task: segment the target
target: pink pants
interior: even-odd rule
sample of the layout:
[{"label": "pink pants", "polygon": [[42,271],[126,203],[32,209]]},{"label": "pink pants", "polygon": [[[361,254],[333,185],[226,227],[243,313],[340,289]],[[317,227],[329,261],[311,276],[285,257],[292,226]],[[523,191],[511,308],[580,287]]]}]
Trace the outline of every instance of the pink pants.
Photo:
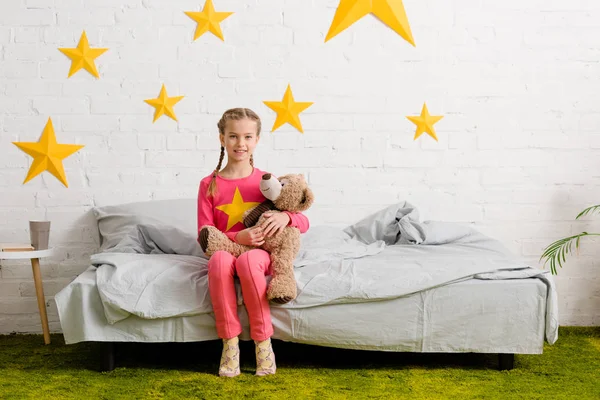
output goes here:
[{"label": "pink pants", "polygon": [[241,285],[243,298],[249,317],[251,339],[258,341],[263,341],[272,336],[273,332],[269,304],[266,296],[267,284],[265,276],[270,274],[270,254],[261,249],[254,249],[241,254],[237,259],[226,251],[218,251],[213,254],[208,263],[208,271],[209,289],[216,321],[216,327],[219,337],[225,339],[233,338],[241,333],[242,329],[237,312],[236,292],[234,285],[234,275],[238,275]]}]

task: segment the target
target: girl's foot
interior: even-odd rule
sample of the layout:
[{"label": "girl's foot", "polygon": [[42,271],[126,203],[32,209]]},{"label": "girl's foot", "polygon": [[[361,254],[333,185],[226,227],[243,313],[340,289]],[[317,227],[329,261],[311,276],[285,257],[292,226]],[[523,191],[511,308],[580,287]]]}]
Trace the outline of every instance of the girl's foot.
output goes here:
[{"label": "girl's foot", "polygon": [[219,376],[234,377],[240,374],[240,364],[239,357],[240,353],[239,346],[239,341],[238,336],[230,339],[223,339],[223,349],[220,364],[219,372]]},{"label": "girl's foot", "polygon": [[257,366],[256,373],[257,376],[262,376],[271,374],[275,374],[276,369],[275,358],[271,343],[270,338],[266,340],[259,342],[255,341],[256,362]]}]

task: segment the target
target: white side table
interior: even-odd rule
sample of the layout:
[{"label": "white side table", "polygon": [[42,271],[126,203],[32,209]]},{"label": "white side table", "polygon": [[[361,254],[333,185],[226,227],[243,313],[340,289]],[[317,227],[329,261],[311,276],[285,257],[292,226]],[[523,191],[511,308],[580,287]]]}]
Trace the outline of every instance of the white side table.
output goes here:
[{"label": "white side table", "polygon": [[31,263],[32,267],[38,305],[43,331],[45,345],[50,344],[50,337],[49,328],[45,303],[45,298],[43,290],[43,284],[40,269],[39,259],[53,255],[53,249],[52,248],[45,250],[13,251],[0,251],[0,259],[12,260],[21,259],[31,259]]}]

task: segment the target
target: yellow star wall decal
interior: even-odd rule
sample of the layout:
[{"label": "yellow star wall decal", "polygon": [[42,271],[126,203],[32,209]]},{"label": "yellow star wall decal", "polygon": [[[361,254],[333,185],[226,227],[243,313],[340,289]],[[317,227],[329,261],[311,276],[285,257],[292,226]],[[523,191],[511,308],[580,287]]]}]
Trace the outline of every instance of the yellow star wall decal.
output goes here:
[{"label": "yellow star wall decal", "polygon": [[415,47],[415,44],[403,4],[402,0],[340,0],[340,1],[329,30],[325,39],[326,42],[343,31],[362,18],[370,13],[374,15],[393,30]]},{"label": "yellow star wall decal", "polygon": [[76,48],[59,48],[59,50],[71,59],[71,67],[68,76],[70,78],[74,74],[83,68],[96,78],[99,78],[99,74],[95,64],[95,59],[108,50],[107,48],[91,48],[90,49],[86,33],[84,30]]},{"label": "yellow star wall decal", "polygon": [[48,171],[67,187],[68,185],[63,166],[62,161],[85,146],[81,145],[65,144],[58,144],[56,138],[51,119],[49,118],[41,136],[39,142],[13,142],[17,147],[27,154],[34,158],[28,173],[23,183],[24,184],[44,171]]},{"label": "yellow star wall decal", "polygon": [[221,211],[222,211],[228,215],[228,221],[226,230],[228,230],[232,227],[237,223],[243,221],[244,214],[247,210],[251,209],[260,204],[259,202],[244,202],[238,187],[236,187],[232,203],[218,206],[216,208]]},{"label": "yellow star wall decal", "polygon": [[274,131],[287,122],[302,133],[304,133],[299,116],[300,113],[312,105],[314,102],[297,102],[294,100],[290,85],[288,84],[287,88],[282,101],[281,102],[275,101],[264,101],[264,104],[277,113],[277,116],[271,131]]},{"label": "yellow star wall decal", "polygon": [[168,97],[166,89],[164,84],[163,84],[158,98],[153,99],[149,99],[143,100],[148,104],[155,108],[153,123],[164,114],[176,121],[178,120],[173,109],[174,105],[184,98],[184,96]]},{"label": "yellow star wall decal", "polygon": [[194,35],[194,40],[198,39],[200,36],[209,31],[224,42],[223,34],[221,30],[220,23],[232,14],[234,12],[216,12],[214,8],[212,0],[206,0],[203,10],[200,12],[194,12],[188,11],[184,13],[198,23]]},{"label": "yellow star wall decal", "polygon": [[425,132],[429,134],[432,138],[438,141],[433,125],[443,118],[443,116],[430,116],[429,112],[425,103],[424,103],[421,114],[420,116],[407,116],[407,119],[416,124],[417,128],[415,133],[414,140],[415,140]]}]

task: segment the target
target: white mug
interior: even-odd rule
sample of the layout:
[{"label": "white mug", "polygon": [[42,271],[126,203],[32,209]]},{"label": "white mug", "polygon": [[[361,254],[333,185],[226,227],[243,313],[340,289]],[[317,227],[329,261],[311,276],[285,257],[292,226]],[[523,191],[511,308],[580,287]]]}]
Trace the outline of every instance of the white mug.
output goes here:
[{"label": "white mug", "polygon": [[35,250],[44,250],[48,249],[50,228],[51,223],[50,221],[36,220],[30,220],[29,223],[31,244]]}]

